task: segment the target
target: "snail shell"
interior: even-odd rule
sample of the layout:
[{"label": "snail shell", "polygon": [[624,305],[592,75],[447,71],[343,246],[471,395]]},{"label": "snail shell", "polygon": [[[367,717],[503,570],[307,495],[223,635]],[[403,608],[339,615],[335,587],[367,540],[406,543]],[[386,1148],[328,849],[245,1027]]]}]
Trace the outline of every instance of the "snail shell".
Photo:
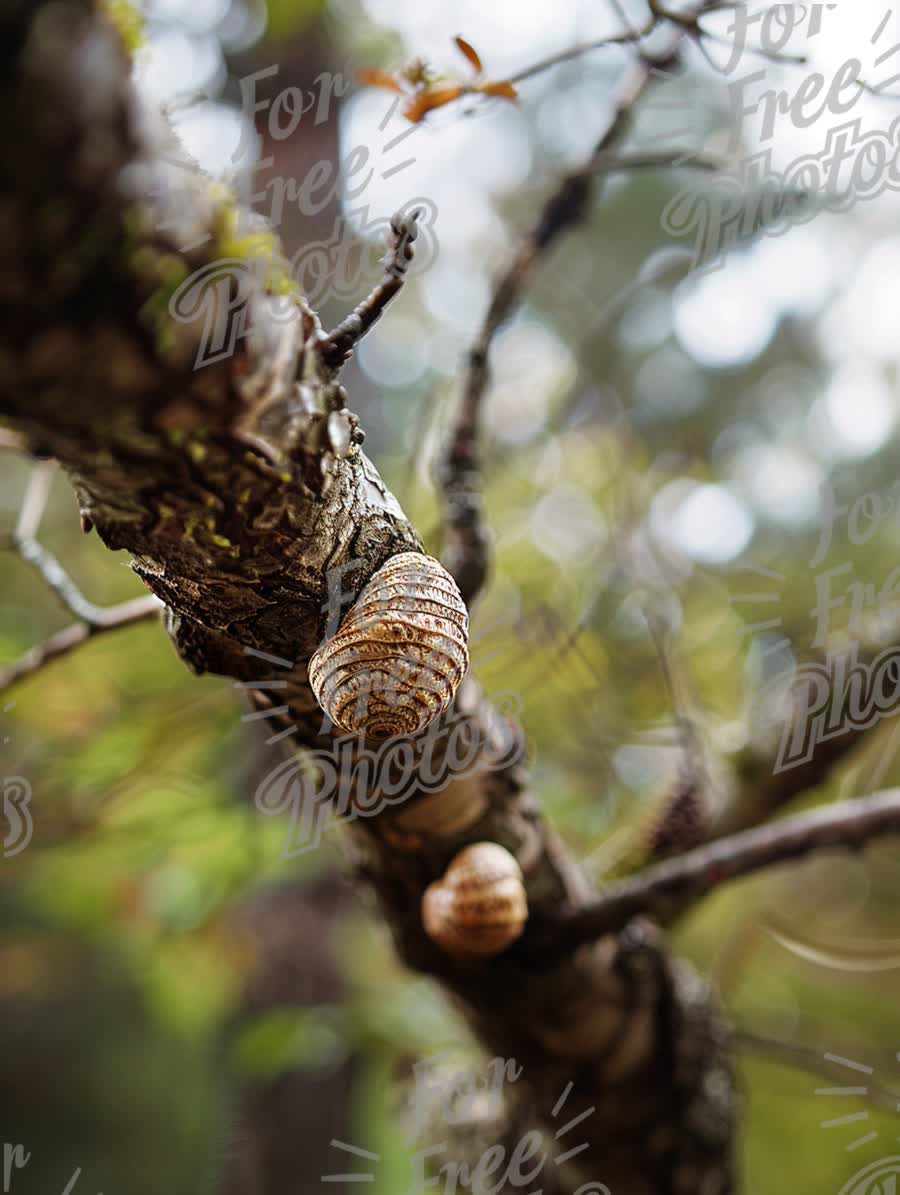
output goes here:
[{"label": "snail shell", "polygon": [[460,959],[486,958],[498,954],[509,947],[523,932],[528,916],[527,899],[520,867],[513,855],[500,845],[488,841],[468,846],[454,858],[442,879],[431,884],[423,894],[421,910],[424,930],[447,954]]},{"label": "snail shell", "polygon": [[455,581],[439,562],[430,556],[407,551],[390,558],[369,580],[346,615],[336,635],[321,646],[310,660],[309,678],[316,699],[335,725],[351,734],[378,739],[415,735],[449,707],[468,667],[468,615]]}]

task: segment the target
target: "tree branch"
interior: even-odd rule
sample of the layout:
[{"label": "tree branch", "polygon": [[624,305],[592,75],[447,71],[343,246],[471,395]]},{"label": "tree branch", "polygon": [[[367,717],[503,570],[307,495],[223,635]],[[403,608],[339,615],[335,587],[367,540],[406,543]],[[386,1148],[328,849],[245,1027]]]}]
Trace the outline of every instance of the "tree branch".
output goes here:
[{"label": "tree branch", "polygon": [[33,568],[79,622],[58,632],[28,651],[16,661],[0,670],[0,695],[19,681],[37,672],[54,659],[67,654],[99,633],[125,627],[155,617],[162,608],[162,603],[153,596],[145,596],[108,608],[98,607],[85,598],[59,562],[35,538],[41,523],[57,466],[55,461],[45,461],[34,467],[23,499],[15,529],[10,538],[10,545],[23,561]]},{"label": "tree branch", "polygon": [[674,23],[677,27],[666,49],[652,56],[641,53],[625,72],[613,98],[611,116],[589,159],[578,171],[564,178],[545,204],[543,212],[496,285],[481,329],[469,352],[463,390],[446,445],[436,470],[445,508],[445,547],[442,560],[457,582],[468,605],[474,601],[485,582],[489,563],[489,539],[484,525],[479,444],[481,409],[489,379],[488,361],[491,344],[498,330],[512,315],[537,264],[559,237],[584,218],[590,196],[598,184],[617,171],[689,164],[701,169],[717,169],[717,163],[703,156],[674,150],[617,156],[612,152],[628,133],[634,108],[660,68],[677,62],[680,43],[689,35],[703,36],[699,17],[719,6],[708,0],[689,12],[676,15],[654,5],[650,19],[641,26],[549,58],[512,78],[515,83],[553,65],[600,46],[641,42],[661,24]]},{"label": "tree branch", "polygon": [[520,246],[494,290],[485,319],[469,353],[461,400],[436,474],[445,505],[445,547],[442,560],[456,580],[465,601],[471,605],[484,584],[488,572],[489,542],[483,519],[479,441],[482,403],[489,381],[488,354],[495,334],[513,313],[539,259],[565,231],[582,220],[596,176],[610,163],[609,151],[626,134],[632,110],[652,79],[652,63],[642,58],[625,71],[613,103],[613,113],[590,158],[579,171],[566,177],[547,201],[539,219]]},{"label": "tree branch", "polygon": [[514,84],[520,83],[558,65],[600,49],[616,46],[626,46],[639,42],[652,33],[659,25],[661,18],[654,13],[650,18],[634,29],[627,29],[620,33],[606,36],[587,43],[574,46],[549,56],[510,76],[508,81]]},{"label": "tree branch", "polygon": [[713,842],[645,870],[609,888],[592,904],[552,919],[535,934],[531,945],[538,953],[557,955],[604,935],[634,916],[645,915],[667,925],[720,885],[760,870],[831,847],[857,849],[874,839],[900,832],[900,788],[859,800],[843,802]]},{"label": "tree branch", "polygon": [[[847,1073],[840,1065],[829,1061],[829,1056],[807,1046],[744,1030],[737,1029],[734,1034],[734,1043],[737,1048],[785,1065],[798,1067],[831,1080],[840,1077],[846,1081]],[[858,1093],[861,1100],[873,1106],[895,1113],[898,1107],[898,1094],[884,1087],[867,1075],[865,1084]]]},{"label": "tree branch", "polygon": [[336,370],[346,363],[355,344],[364,337],[381,316],[390,302],[400,291],[414,254],[414,244],[418,232],[417,221],[420,211],[416,209],[407,216],[397,213],[392,217],[388,249],[384,259],[385,270],[382,280],[359,306],[322,340],[320,350],[325,363]]},{"label": "tree branch", "polygon": [[[798,796],[824,784],[835,767],[841,764],[883,722],[879,716],[865,725],[857,725],[849,710],[850,688],[836,699],[830,690],[826,696],[830,720],[839,708],[843,728],[834,733],[813,738],[808,758],[792,761],[788,767],[781,758],[784,737],[805,727],[811,735],[819,711],[817,688],[822,669],[835,672],[835,661],[852,649],[858,653],[858,664],[872,669],[879,655],[900,641],[900,618],[889,613],[869,619],[854,640],[841,633],[831,636],[824,651],[812,653],[800,663],[781,702],[780,718],[765,717],[754,729],[749,742],[730,760],[737,782],[720,805],[710,826],[710,837],[722,837],[759,824],[776,814]],[[757,704],[762,711],[772,702],[772,693],[757,694]],[[811,677],[805,669],[813,667],[818,675]]]},{"label": "tree branch", "polygon": [[0,427],[0,450],[27,453],[28,449],[25,439],[10,429],[5,427]]},{"label": "tree branch", "polygon": [[[578,868],[543,820],[517,755],[498,753],[506,724],[470,683],[458,695],[454,716],[465,719],[474,766],[435,793],[415,777],[405,804],[388,801],[373,770],[343,775],[339,742],[326,732],[308,680],[308,661],[324,635],[335,578],[353,576],[337,597],[350,599],[386,559],[422,543],[351,433],[354,416],[323,352],[320,321],[301,296],[251,268],[234,250],[235,207],[207,177],[180,168],[177,201],[165,186],[172,136],[129,92],[127,62],[111,30],[88,0],[39,0],[0,10],[0,100],[18,118],[0,147],[0,252],[9,265],[0,290],[0,411],[40,454],[56,456],[76,487],[83,512],[110,548],[130,551],[135,569],[166,607],[167,628],[187,665],[253,686],[276,676],[286,684],[274,709],[264,687],[254,692],[261,709],[285,719],[292,748],[333,761],[340,780],[334,796],[359,815],[348,830],[360,878],[372,886],[403,961],[443,982],[488,1048],[524,1066],[534,1119],[548,1121],[563,1089],[572,1084],[571,1110],[593,1108],[584,1128],[585,1151],[574,1168],[626,1195],[722,1195],[731,1188],[734,1101],[724,1028],[709,989],[686,967],[673,964],[656,934],[633,927],[546,968],[512,951],[481,962],[460,962],[445,954],[423,931],[421,897],[464,844],[497,841],[517,856],[534,918],[587,901],[590,892]],[[567,224],[562,200],[537,228],[537,251]],[[53,197],[53,220],[35,219],[48,195]]]},{"label": "tree branch", "polygon": [[89,640],[102,633],[123,628],[158,617],[163,607],[161,602],[154,596],[148,595],[108,608],[92,607],[96,615],[92,621],[75,623],[56,633],[29,650],[17,660],[0,670],[0,696],[19,682],[35,674],[51,662],[69,653]]},{"label": "tree branch", "polygon": [[[727,38],[702,26],[701,17],[712,13],[740,7],[743,0],[726,3],[708,0],[693,11],[681,12],[672,11],[654,0],[648,0],[650,15],[638,25],[630,26],[618,0],[613,0],[626,28],[620,32],[573,46],[548,56],[509,76],[506,81],[512,84],[518,84],[557,66],[601,49],[636,46],[666,24],[676,25],[687,36],[702,46],[703,39],[731,46]],[[804,64],[807,58],[761,47],[747,46],[748,51],[778,62]]]}]

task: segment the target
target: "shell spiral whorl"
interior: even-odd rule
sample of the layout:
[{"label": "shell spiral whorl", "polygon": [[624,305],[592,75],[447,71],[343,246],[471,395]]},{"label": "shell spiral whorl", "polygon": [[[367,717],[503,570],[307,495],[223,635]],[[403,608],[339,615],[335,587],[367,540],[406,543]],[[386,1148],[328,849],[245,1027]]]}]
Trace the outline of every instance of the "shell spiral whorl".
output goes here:
[{"label": "shell spiral whorl", "polygon": [[415,735],[448,708],[468,668],[468,614],[453,578],[434,557],[408,551],[392,557],[371,577],[346,615],[337,633],[316,651],[309,664],[309,679],[317,701],[336,726],[351,734],[378,739]]}]

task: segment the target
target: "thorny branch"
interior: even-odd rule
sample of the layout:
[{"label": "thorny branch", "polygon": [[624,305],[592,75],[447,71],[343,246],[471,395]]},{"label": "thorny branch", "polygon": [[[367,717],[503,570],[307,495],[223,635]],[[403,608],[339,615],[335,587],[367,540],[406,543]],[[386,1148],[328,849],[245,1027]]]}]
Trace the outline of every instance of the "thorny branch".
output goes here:
[{"label": "thorny branch", "polygon": [[530,947],[547,956],[556,956],[603,935],[635,916],[647,916],[668,925],[715,888],[764,868],[806,856],[818,850],[834,848],[858,849],[875,838],[900,833],[900,788],[857,800],[842,802],[706,844],[676,858],[641,871],[626,880],[610,886],[596,901],[578,910],[550,919],[545,927],[535,931]]}]

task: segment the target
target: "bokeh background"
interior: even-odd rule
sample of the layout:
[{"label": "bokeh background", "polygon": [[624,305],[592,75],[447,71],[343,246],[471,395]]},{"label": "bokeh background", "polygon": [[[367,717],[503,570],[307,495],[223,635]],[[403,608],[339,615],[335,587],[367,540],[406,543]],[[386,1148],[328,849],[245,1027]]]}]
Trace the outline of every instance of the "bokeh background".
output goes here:
[{"label": "bokeh background", "polygon": [[[486,502],[496,552],[492,580],[473,617],[473,668],[488,692],[519,700],[537,788],[549,814],[597,881],[631,865],[635,833],[684,763],[684,725],[708,744],[733,750],[748,734],[760,689],[814,645],[817,576],[836,566],[834,628],[849,623],[852,585],[868,609],[895,567],[900,531],[896,454],[900,401],[900,238],[891,190],[835,213],[810,195],[803,220],[776,237],[761,229],[702,273],[689,270],[690,242],[664,230],[661,213],[676,194],[715,186],[688,161],[682,167],[613,174],[579,225],[541,263],[518,314],[494,340],[485,423]],[[283,859],[286,826],[255,811],[252,791],[276,758],[230,682],[186,672],[155,624],[103,636],[2,696],[2,772],[32,785],[33,841],[1,866],[0,1051],[9,1088],[2,1140],[32,1154],[8,1190],[62,1193],[77,1169],[77,1195],[204,1191],[259,1195],[311,1192],[348,1165],[332,1138],[372,1151],[376,1195],[408,1189],[411,1151],[399,1121],[414,1060],[439,1053],[481,1067],[462,1024],[434,986],[399,969],[380,925],[342,883],[339,833],[300,859]],[[621,27],[616,5],[599,0],[268,0],[146,0],[136,83],[147,100],[163,104],[198,163],[272,214],[278,184],[367,149],[373,178],[361,195],[323,184],[315,214],[285,200],[276,220],[287,254],[301,252],[326,325],[338,322],[374,281],[386,217],[415,198],[428,201],[432,234],[403,294],[357,352],[344,377],[371,456],[434,552],[441,547],[433,464],[494,279],[562,174],[579,166],[604,128],[626,52],[610,48],[574,58],[524,82],[519,103],[463,101],[411,127],[388,92],[359,85],[360,67],[395,71],[416,56],[466,78],[454,34],[472,42],[495,80]],[[875,1069],[857,1082],[900,1091],[900,846],[884,841],[859,858],[835,854],[735,884],[706,901],[678,930],[675,948],[713,977],[748,1046],[739,1057],[746,1113],[740,1143],[745,1189],[835,1194],[864,1164],[899,1152],[900,1112],[815,1091],[836,1085],[802,1065],[832,1052]],[[852,53],[881,81],[900,67],[879,57],[900,38],[900,20],[879,0],[856,0],[828,9],[802,69],[747,54],[724,76],[725,47],[688,48],[683,71],[660,77],[639,109],[628,147],[713,154],[732,168],[768,149],[774,171],[822,148],[830,125],[856,120],[864,131],[890,130],[900,99],[863,95],[848,116],[824,115],[804,130],[781,110],[768,136],[758,113],[736,118],[742,77],[764,68],[765,86],[793,93],[814,68],[829,80]],[[57,476],[40,536],[94,601],[106,605],[142,592],[125,559],[80,533],[74,496]],[[70,621],[39,581],[8,551],[1,556],[0,661],[11,660]],[[886,718],[807,805],[897,784],[900,722]],[[292,86],[314,102],[291,137],[277,141],[245,101],[265,103]],[[0,531],[12,531],[31,466],[7,451],[0,472]],[[321,246],[339,236],[356,254],[346,278],[322,266]],[[831,493],[839,507],[865,499],[862,522],[836,517],[824,556],[819,547]],[[781,1042],[760,1055],[753,1037]]]}]

